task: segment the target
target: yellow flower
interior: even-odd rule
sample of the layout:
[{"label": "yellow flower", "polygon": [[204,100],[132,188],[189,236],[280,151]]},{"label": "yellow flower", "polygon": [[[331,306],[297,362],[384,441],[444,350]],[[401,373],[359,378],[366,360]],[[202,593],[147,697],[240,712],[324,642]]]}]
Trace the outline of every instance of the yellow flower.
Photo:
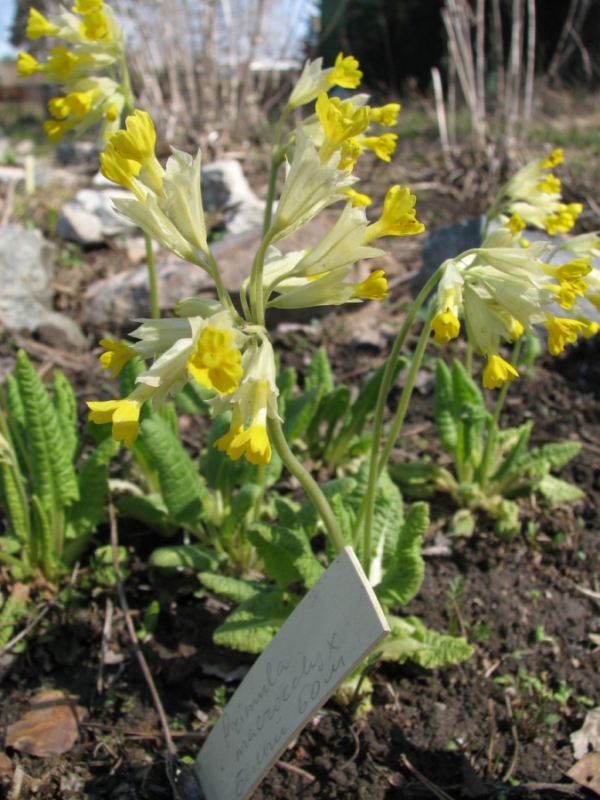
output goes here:
[{"label": "yellow flower", "polygon": [[387,297],[388,289],[388,285],[384,270],[380,269],[372,272],[366,280],[360,283],[355,285],[354,297],[375,300],[382,300]]},{"label": "yellow flower", "polygon": [[541,162],[540,166],[542,169],[553,168],[557,166],[563,162],[563,148],[557,148],[551,152],[549,156]]},{"label": "yellow flower", "polygon": [[389,133],[374,137],[365,137],[360,140],[361,145],[372,151],[382,160],[387,162],[391,162],[391,155],[394,153],[398,136],[396,134]]},{"label": "yellow flower", "polygon": [[537,187],[539,191],[549,194],[559,194],[561,191],[561,183],[560,179],[551,174],[549,174],[539,183]]},{"label": "yellow flower", "polygon": [[340,160],[337,166],[338,170],[347,169],[351,172],[354,165],[362,153],[362,145],[356,137],[352,137],[343,141],[340,151]]},{"label": "yellow flower", "polygon": [[107,18],[104,13],[100,8],[96,8],[88,13],[84,14],[83,21],[79,24],[79,29],[82,35],[89,40],[93,41],[97,41],[101,40],[110,41],[111,37]]},{"label": "yellow flower", "polygon": [[112,369],[111,378],[115,378],[120,372],[125,364],[138,354],[130,348],[115,340],[107,339],[103,339],[98,343],[102,346],[107,348],[107,352],[103,353],[100,357],[101,365],[103,369]]},{"label": "yellow flower", "polygon": [[545,267],[545,271],[549,274],[553,274],[559,281],[565,281],[576,280],[586,276],[591,272],[593,268],[590,262],[590,257],[584,257],[575,259],[558,267],[553,268]]},{"label": "yellow flower", "polygon": [[106,109],[104,113],[105,119],[109,122],[116,122],[120,116],[120,112],[118,107],[115,103],[111,103]]},{"label": "yellow flower", "polygon": [[379,123],[386,126],[396,125],[401,106],[400,104],[394,103],[390,103],[380,107],[370,109],[370,115],[371,121]]},{"label": "yellow flower", "polygon": [[34,8],[29,8],[29,16],[26,29],[26,36],[31,39],[40,38],[44,36],[54,36],[59,32],[60,28],[59,26],[51,24],[41,13]]},{"label": "yellow flower", "polygon": [[416,197],[410,194],[409,188],[397,185],[390,188],[385,197],[382,215],[379,220],[367,227],[363,243],[366,244],[382,236],[393,235],[397,236],[418,234],[425,230],[424,225],[417,220],[414,208]]},{"label": "yellow flower", "polygon": [[36,73],[46,72],[46,66],[38,61],[28,53],[24,51],[18,53],[17,65],[17,69],[19,77],[27,77]]},{"label": "yellow flower", "polygon": [[459,334],[460,330],[460,323],[458,319],[450,309],[446,309],[445,311],[438,313],[432,322],[432,328],[434,332],[434,341],[439,344],[445,344],[452,339],[456,338]]},{"label": "yellow flower", "polygon": [[53,143],[59,141],[65,133],[66,133],[75,126],[76,122],[73,120],[60,121],[54,120],[46,120],[43,124],[43,128],[47,135],[49,141]]},{"label": "yellow flower", "polygon": [[89,421],[99,424],[112,423],[112,436],[117,441],[122,441],[126,447],[130,447],[137,438],[139,431],[139,425],[140,403],[127,399],[113,401],[93,402],[86,403],[90,410]]},{"label": "yellow flower", "polygon": [[351,55],[344,57],[342,51],[337,55],[333,71],[327,76],[327,81],[330,86],[338,86],[348,89],[354,89],[360,84],[363,74],[359,69],[359,62]]},{"label": "yellow flower", "polygon": [[522,336],[524,332],[524,326],[515,318],[511,318],[511,324],[509,328],[509,332],[510,338],[514,341]]},{"label": "yellow flower", "polygon": [[75,4],[73,5],[71,10],[75,12],[83,15],[88,14],[93,11],[101,10],[103,6],[103,0],[75,0]]},{"label": "yellow flower", "polygon": [[229,394],[237,390],[239,382],[243,374],[243,370],[241,366],[241,352],[236,348],[231,346],[232,336],[229,331],[208,326],[203,330],[194,352],[187,361],[187,368],[194,379],[204,387],[210,389],[214,388],[221,395]]},{"label": "yellow flower", "polygon": [[345,196],[352,200],[352,207],[366,207],[372,204],[371,198],[367,195],[363,193],[360,193],[355,190],[351,188],[345,188],[342,192]]},{"label": "yellow flower", "polygon": [[587,339],[597,334],[600,329],[600,327],[597,322],[588,319],[584,317],[579,317],[579,321],[581,322],[583,326],[581,330],[582,335]]},{"label": "yellow flower", "polygon": [[239,434],[243,432],[243,420],[239,403],[234,403],[233,406],[232,417],[229,431],[223,436],[218,439],[214,442],[213,446],[218,448],[222,452],[227,452],[232,442]]},{"label": "yellow flower", "polygon": [[48,60],[47,70],[55,77],[60,80],[64,80],[70,76],[78,65],[88,60],[88,56],[78,56],[63,46],[57,46],[50,49],[50,56]]},{"label": "yellow flower", "polygon": [[513,366],[498,355],[492,355],[488,360],[483,376],[483,388],[492,389],[498,388],[520,376]]},{"label": "yellow flower", "polygon": [[152,187],[157,194],[164,197],[163,184],[164,171],[156,158],[154,151],[156,140],[156,133],[152,119],[147,112],[136,109],[134,113],[126,118],[126,131],[120,130],[111,138],[110,142],[116,151],[126,159],[140,163],[146,171],[150,180]]},{"label": "yellow flower", "polygon": [[145,191],[143,186],[136,180],[141,168],[139,162],[125,158],[117,152],[110,141],[100,154],[101,172],[103,176],[112,181],[131,190],[142,203],[145,198]]},{"label": "yellow flower", "polygon": [[512,233],[514,235],[516,235],[526,228],[526,224],[523,220],[518,214],[514,213],[511,216],[506,225]]},{"label": "yellow flower", "polygon": [[551,354],[555,356],[563,351],[566,343],[574,343],[577,339],[578,334],[586,327],[582,322],[572,319],[555,317],[548,314],[547,319],[543,324],[547,327],[549,335],[548,340],[548,349]]},{"label": "yellow flower", "polygon": [[258,380],[255,387],[252,417],[252,421],[248,429],[237,434],[232,440],[227,450],[227,455],[235,461],[245,454],[247,459],[251,464],[260,465],[267,465],[271,458],[272,452],[266,428],[267,414],[267,402],[269,391],[268,380]]},{"label": "yellow flower", "polygon": [[66,102],[66,98],[65,96],[53,98],[48,101],[48,109],[50,114],[57,119],[63,119],[67,117],[69,113],[69,108]]},{"label": "yellow flower", "polygon": [[367,128],[369,121],[369,110],[368,106],[355,107],[350,100],[342,102],[338,97],[329,98],[326,92],[321,91],[316,102],[315,109],[323,128],[325,135],[325,140],[319,151],[322,164],[327,163],[332,154],[344,141],[361,133]]},{"label": "yellow flower", "polygon": [[73,92],[63,97],[59,97],[51,99],[48,104],[48,108],[51,114],[59,119],[63,119],[71,113],[76,118],[82,118],[91,110],[95,92],[92,90],[84,92]]},{"label": "yellow flower", "polygon": [[554,236],[556,232],[567,232],[571,230],[577,220],[577,218],[583,209],[582,205],[578,203],[574,203],[567,205],[560,203],[557,214],[550,215],[542,219],[542,223],[546,229],[550,236]]}]

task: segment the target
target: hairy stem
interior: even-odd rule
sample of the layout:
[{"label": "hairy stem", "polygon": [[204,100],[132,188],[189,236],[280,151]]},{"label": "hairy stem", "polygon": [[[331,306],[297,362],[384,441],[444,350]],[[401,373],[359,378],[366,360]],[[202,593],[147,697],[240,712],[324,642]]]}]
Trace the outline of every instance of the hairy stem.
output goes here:
[{"label": "hairy stem", "polygon": [[160,319],[160,313],[158,297],[157,280],[154,253],[152,245],[152,239],[149,234],[144,232],[146,255],[148,274],[150,301],[150,308],[151,318],[156,319]]}]

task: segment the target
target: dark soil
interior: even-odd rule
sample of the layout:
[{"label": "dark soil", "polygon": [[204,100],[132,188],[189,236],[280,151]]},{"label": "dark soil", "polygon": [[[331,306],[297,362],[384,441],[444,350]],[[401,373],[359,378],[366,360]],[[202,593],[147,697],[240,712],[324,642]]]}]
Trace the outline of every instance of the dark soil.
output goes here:
[{"label": "dark soil", "polygon": [[[352,716],[346,707],[331,700],[293,743],[254,794],[256,800],[299,797],[382,800],[444,798],[560,798],[573,786],[565,774],[574,762],[569,734],[581,727],[587,710],[600,704],[600,598],[598,580],[600,489],[600,344],[591,339],[556,360],[542,359],[532,374],[511,385],[502,422],[517,425],[532,417],[535,422],[532,444],[578,438],[583,450],[561,475],[586,491],[586,499],[573,506],[549,507],[525,498],[522,502],[523,532],[506,542],[494,535],[491,521],[481,516],[471,539],[452,539],[446,555],[428,555],[423,588],[402,613],[419,615],[433,630],[466,635],[477,651],[466,664],[430,672],[410,664],[381,664],[371,673],[373,710],[363,716]],[[114,588],[99,588],[83,563],[75,586],[29,637],[26,651],[0,660],[0,717],[2,728],[19,718],[39,688],[61,688],[89,710],[78,743],[66,756],[41,760],[9,750],[8,757],[26,773],[19,794],[10,793],[10,771],[0,769],[0,796],[17,800],[61,798],[136,798],[154,800],[171,797],[158,718],[129,642]],[[212,596],[195,597],[201,587],[192,573],[166,578],[147,568],[148,554],[165,540],[123,521],[119,534],[133,557],[125,588],[137,627],[150,601],[160,601],[159,626],[142,645],[175,736],[179,758],[194,758],[217,715],[215,692],[229,699],[253,658],[213,645],[211,635],[229,608]],[[326,343],[338,378],[357,385],[386,354],[376,346],[350,344],[340,313],[330,316],[314,337],[307,332],[277,336],[284,360],[302,371],[318,343]],[[433,422],[432,371],[426,364],[394,458],[442,457]],[[77,315],[83,289],[92,279],[126,267],[121,254],[105,249],[86,254],[84,264],[57,276],[57,306]],[[29,353],[48,371],[48,361],[66,369],[83,401],[110,383],[90,355],[68,357],[32,341]],[[428,194],[425,215],[435,225],[482,210],[488,186],[466,192],[459,179],[456,191]],[[431,502],[432,522],[424,546],[437,544],[455,510],[443,495]],[[371,313],[370,324],[396,323],[407,294],[401,279],[387,307]],[[369,177],[375,193],[395,180],[406,182],[407,174],[378,163]],[[115,609],[101,688],[98,684],[102,631],[110,603]],[[182,417],[183,440],[195,454],[203,442],[200,424]],[[392,242],[391,250],[407,273],[419,266],[419,252]],[[438,170],[419,159],[416,146],[407,161],[424,183]],[[9,337],[2,348],[1,368],[10,364],[15,352]],[[49,597],[46,586],[32,592],[41,605]],[[592,797],[585,789],[573,790],[571,796]],[[98,543],[108,542],[108,531],[99,530]]]}]

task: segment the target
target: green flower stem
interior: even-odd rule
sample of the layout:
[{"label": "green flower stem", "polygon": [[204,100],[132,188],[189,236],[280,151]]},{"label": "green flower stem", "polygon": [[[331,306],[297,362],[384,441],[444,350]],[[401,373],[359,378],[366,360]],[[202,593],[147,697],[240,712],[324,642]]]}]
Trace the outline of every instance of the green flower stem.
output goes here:
[{"label": "green flower stem", "polygon": [[[484,492],[488,483],[488,474],[490,467],[493,443],[496,437],[496,433],[500,416],[505,400],[510,382],[505,382],[501,388],[498,395],[494,409],[493,414],[488,426],[488,432],[482,458],[480,470],[481,478],[480,482]],[[511,365],[516,368],[518,361],[522,344],[522,336],[515,342],[510,361]]]},{"label": "green flower stem", "polygon": [[347,546],[344,538],[330,506],[319,486],[309,473],[292,452],[285,437],[279,420],[268,419],[269,435],[283,463],[287,468],[298,480],[315,506],[324,524],[337,555]]},{"label": "green flower stem", "polygon": [[390,431],[379,460],[378,471],[378,477],[386,465],[401,429],[412,394],[416,378],[422,362],[424,353],[428,342],[431,330],[431,323],[436,313],[436,309],[432,308],[428,318],[424,325],[414,352],[410,367],[400,400]]},{"label": "green flower stem", "polygon": [[379,463],[379,450],[382,433],[386,402],[397,361],[409,330],[419,310],[443,274],[445,266],[441,265],[431,277],[419,293],[408,313],[393,345],[382,381],[374,415],[369,474],[367,489],[356,519],[353,535],[353,542],[356,547],[363,524],[365,521],[365,571],[368,577],[367,569],[370,565],[370,539],[377,482],[380,470]]},{"label": "green flower stem", "polygon": [[219,299],[224,309],[230,312],[237,323],[242,322],[233,304],[231,297],[222,280],[218,265],[209,249],[206,254],[211,270],[210,274],[215,283]]},{"label": "green flower stem", "polygon": [[263,239],[253,261],[250,279],[250,302],[254,324],[264,327],[265,323],[264,294],[263,291],[263,277],[264,263],[267,249],[271,241],[271,237],[268,233]]},{"label": "green flower stem", "polygon": [[152,239],[149,234],[144,232],[149,285],[150,300],[151,318],[156,319],[160,319],[160,312],[158,298],[157,280],[154,254],[152,246]]}]

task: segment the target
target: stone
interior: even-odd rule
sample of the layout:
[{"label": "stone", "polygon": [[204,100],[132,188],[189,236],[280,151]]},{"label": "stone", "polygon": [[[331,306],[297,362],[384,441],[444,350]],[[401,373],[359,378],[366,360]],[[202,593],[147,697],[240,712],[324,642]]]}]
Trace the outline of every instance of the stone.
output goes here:
[{"label": "stone", "polygon": [[131,193],[124,189],[116,188],[103,190],[91,189],[82,189],[78,191],[72,200],[62,208],[57,225],[57,235],[64,240],[71,241],[81,246],[90,246],[103,243],[104,237],[117,235],[130,232],[139,232],[139,228],[135,224],[118,214],[113,208],[112,198],[134,198]]},{"label": "stone", "polygon": [[52,292],[50,288],[50,278],[52,274],[54,246],[44,238],[39,230],[28,230],[16,224],[0,227],[0,323],[9,330],[37,332],[49,343],[64,349],[85,347],[86,340],[79,326],[71,319],[52,310]]},{"label": "stone", "polygon": [[0,185],[6,185],[12,182],[20,181],[25,179],[25,170],[22,166],[0,166]]},{"label": "stone", "polygon": [[[84,300],[83,320],[85,324],[101,327],[120,327],[137,318],[149,316],[150,309],[147,266],[143,264],[133,271],[121,272],[109,278],[92,283],[87,289]],[[162,310],[173,309],[179,300],[202,293],[214,295],[214,285],[208,274],[198,267],[170,254],[165,258],[156,262],[159,303]]]},{"label": "stone", "polygon": [[19,142],[14,146],[14,150],[17,155],[23,156],[32,154],[34,150],[34,142],[30,139],[24,139]]},{"label": "stone", "polygon": [[62,143],[57,146],[55,150],[55,161],[60,166],[74,166],[98,169],[99,165],[99,157],[101,150],[100,146],[95,143],[79,141],[71,143]]},{"label": "stone", "polygon": [[411,282],[411,289],[414,295],[419,292],[438,268],[445,260],[454,257],[467,250],[481,245],[485,216],[480,216],[437,228],[431,231],[424,242],[422,253],[423,265],[420,271]]},{"label": "stone", "polygon": [[[128,259],[136,266],[145,261],[146,257],[146,242],[144,236],[129,238],[126,245]],[[155,255],[160,251],[160,245],[154,240],[152,240],[152,249]]]},{"label": "stone", "polygon": [[208,213],[223,213],[223,220],[228,232],[234,234],[241,234],[254,228],[261,228],[265,204],[253,192],[238,161],[233,159],[220,159],[202,168],[201,182],[204,210]]}]

